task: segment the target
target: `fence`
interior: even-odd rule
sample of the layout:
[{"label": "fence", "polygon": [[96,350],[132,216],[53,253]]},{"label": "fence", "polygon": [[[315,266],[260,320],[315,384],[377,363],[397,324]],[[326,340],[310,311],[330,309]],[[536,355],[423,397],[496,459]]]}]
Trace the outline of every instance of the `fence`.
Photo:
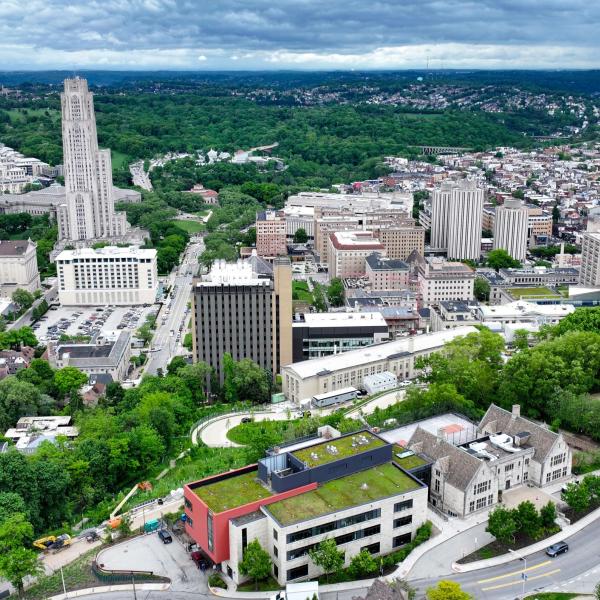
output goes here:
[{"label": "fence", "polygon": [[138,583],[147,582],[160,582],[169,583],[171,580],[167,577],[156,575],[151,571],[135,571],[113,570],[108,570],[103,568],[94,561],[92,563],[92,571],[99,581],[107,583],[130,583],[134,582]]}]

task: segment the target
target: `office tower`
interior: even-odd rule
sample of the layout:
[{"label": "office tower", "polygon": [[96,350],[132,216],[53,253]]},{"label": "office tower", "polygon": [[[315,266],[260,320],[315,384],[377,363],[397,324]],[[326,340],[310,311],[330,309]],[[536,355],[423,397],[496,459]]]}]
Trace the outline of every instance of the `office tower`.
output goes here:
[{"label": "office tower", "polygon": [[156,302],[158,286],[157,261],[157,251],[153,249],[142,249],[135,247],[107,246],[99,249],[81,248],[73,250],[63,250],[56,258],[59,299],[61,304],[81,306],[88,305],[128,305],[151,304]]},{"label": "office tower", "polygon": [[450,181],[444,181],[439,188],[436,188],[433,192],[431,200],[431,229],[430,244],[432,248],[446,250],[448,246],[448,223],[452,193],[454,182]]},{"label": "office tower", "polygon": [[216,260],[206,281],[196,282],[193,288],[193,353],[195,362],[203,361],[215,369],[221,384],[224,380],[222,356],[228,352],[236,362],[247,357],[275,376],[283,365],[292,361],[292,339],[291,264],[288,258],[276,258],[272,267],[258,257],[254,256],[247,260],[234,263]]},{"label": "office tower", "polygon": [[88,91],[87,80],[78,78],[64,80],[64,92],[61,96],[64,174],[66,193],[66,204],[59,206],[58,215],[59,234],[60,239],[74,241],[117,237],[126,233],[129,227],[124,213],[115,213],[114,206],[111,158],[110,149],[99,150],[92,94]]},{"label": "office tower", "polygon": [[255,226],[256,228],[256,244],[257,254],[262,257],[268,257],[287,256],[287,243],[286,224],[285,217],[282,211],[273,211],[269,210],[257,213]]},{"label": "office tower", "polygon": [[504,249],[515,259],[521,261],[525,260],[526,256],[528,237],[528,229],[529,215],[528,210],[520,200],[516,199],[507,199],[503,206],[497,207],[494,226],[494,249]]},{"label": "office tower", "polygon": [[590,209],[588,216],[587,230],[582,237],[582,252],[579,282],[581,286],[592,287],[600,287],[600,208]]}]

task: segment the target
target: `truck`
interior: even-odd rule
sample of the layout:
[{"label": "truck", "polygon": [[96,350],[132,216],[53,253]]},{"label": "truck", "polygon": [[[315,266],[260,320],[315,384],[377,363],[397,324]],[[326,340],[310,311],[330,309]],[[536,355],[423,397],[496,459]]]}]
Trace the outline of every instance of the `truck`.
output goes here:
[{"label": "truck", "polygon": [[318,588],[319,586],[318,582],[300,582],[302,583],[287,584],[285,591],[281,591],[271,597],[270,600],[319,600]]}]

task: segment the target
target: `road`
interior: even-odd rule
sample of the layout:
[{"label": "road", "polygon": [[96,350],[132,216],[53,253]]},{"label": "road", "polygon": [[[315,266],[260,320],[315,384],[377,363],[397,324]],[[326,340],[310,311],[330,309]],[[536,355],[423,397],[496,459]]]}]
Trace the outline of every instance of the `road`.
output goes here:
[{"label": "road", "polygon": [[[202,240],[189,244],[182,258],[179,268],[169,276],[169,285],[177,287],[170,305],[169,314],[166,314],[166,303],[158,314],[157,327],[152,343],[152,348],[159,349],[150,353],[150,357],[145,369],[145,373],[155,375],[160,367],[164,372],[172,357],[180,353],[187,323],[190,314],[187,310],[187,305],[190,300],[193,276],[196,274],[198,266],[198,257],[204,249]],[[183,328],[179,342],[177,342],[177,336],[183,323]]]},{"label": "road", "polygon": [[132,180],[133,184],[142,188],[149,191],[153,189],[153,187],[148,173],[144,169],[144,161],[140,160],[129,165],[129,169],[132,176]]},{"label": "road", "polygon": [[[527,556],[526,571],[525,592],[530,594],[540,590],[581,591],[581,585],[589,583],[590,591],[600,579],[600,547],[598,540],[600,533],[600,521],[596,521],[568,539],[570,551],[558,557],[551,559],[543,551]],[[526,563],[517,559],[509,563],[467,573],[442,576],[442,578],[457,581],[465,591],[470,592],[478,600],[510,600],[521,595],[523,584],[522,574]],[[422,592],[428,587],[435,585],[441,577],[415,580],[410,583]]]}]

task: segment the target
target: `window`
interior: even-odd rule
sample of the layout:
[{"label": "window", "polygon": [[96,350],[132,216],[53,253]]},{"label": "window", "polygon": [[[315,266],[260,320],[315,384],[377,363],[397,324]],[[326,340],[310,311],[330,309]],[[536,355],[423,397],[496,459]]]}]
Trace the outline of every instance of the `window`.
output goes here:
[{"label": "window", "polygon": [[279,574],[278,566],[277,565],[273,565],[273,569],[274,577],[277,578]]},{"label": "window", "polygon": [[474,501],[470,501],[469,508],[469,512],[473,512],[475,509],[475,503]]},{"label": "window", "polygon": [[287,581],[292,580],[307,576],[308,574],[308,564],[296,567],[287,571]]},{"label": "window", "polygon": [[434,488],[436,493],[439,493],[440,489],[440,480],[438,479],[436,479],[434,484]]},{"label": "window", "polygon": [[278,533],[276,529],[274,527],[273,530],[273,537],[276,542],[278,539]]},{"label": "window", "polygon": [[273,552],[275,557],[278,557],[278,550],[277,546],[274,545],[273,548]]},{"label": "window", "polygon": [[404,501],[395,504],[394,507],[394,512],[398,512],[409,509],[413,507],[413,501],[414,500],[411,499]]},{"label": "window", "polygon": [[491,485],[491,481],[487,480],[489,481],[481,482],[474,486],[473,493],[474,495],[478,495],[485,492],[489,490]]},{"label": "window", "polygon": [[287,535],[287,544],[291,543],[335,530],[378,518],[382,515],[380,508],[369,511],[320,525],[295,532]]},{"label": "window", "polygon": [[566,460],[566,453],[563,453],[552,457],[550,462],[550,466],[555,466],[559,464],[560,464]]},{"label": "window", "polygon": [[247,545],[247,529],[245,528],[243,529],[242,530],[242,552],[246,549]]},{"label": "window", "polygon": [[188,526],[193,527],[193,520],[188,516],[186,516],[186,522],[190,525]]},{"label": "window", "polygon": [[513,463],[506,465],[504,469],[506,474],[507,471],[508,472],[512,471],[514,468],[514,463]]},{"label": "window", "polygon": [[405,517],[399,518],[394,520],[394,528],[396,528],[404,526],[409,524],[412,523],[412,515],[410,515]]},{"label": "window", "polygon": [[213,522],[213,518],[212,513],[208,513],[207,520],[207,527],[208,547],[210,551],[214,551],[214,545]]},{"label": "window", "polygon": [[412,534],[408,533],[393,538],[393,546],[394,548],[405,545],[411,541],[411,535]]},{"label": "window", "polygon": [[185,498],[184,503],[186,508],[190,510],[191,511],[193,510],[193,506],[191,502],[188,498]]},{"label": "window", "polygon": [[380,551],[380,544],[381,543],[378,542],[365,546],[361,548],[361,551],[366,550],[372,554],[378,554]]}]

